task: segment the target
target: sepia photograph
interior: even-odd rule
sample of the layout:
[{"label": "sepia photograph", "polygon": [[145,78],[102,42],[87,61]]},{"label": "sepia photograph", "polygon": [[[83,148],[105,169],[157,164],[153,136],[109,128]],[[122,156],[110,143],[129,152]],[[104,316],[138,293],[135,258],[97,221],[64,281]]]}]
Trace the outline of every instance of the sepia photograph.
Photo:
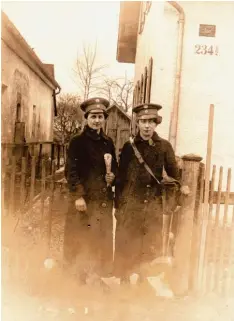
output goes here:
[{"label": "sepia photograph", "polygon": [[234,1],[40,1],[13,1],[1,1],[1,313],[3,321],[120,321],[234,321],[234,57]]}]

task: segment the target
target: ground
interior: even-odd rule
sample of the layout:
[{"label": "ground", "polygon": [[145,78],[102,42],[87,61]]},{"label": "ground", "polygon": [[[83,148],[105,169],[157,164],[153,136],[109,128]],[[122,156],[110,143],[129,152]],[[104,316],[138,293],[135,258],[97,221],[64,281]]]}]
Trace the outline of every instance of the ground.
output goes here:
[{"label": "ground", "polygon": [[136,285],[121,287],[117,284],[111,284],[109,291],[96,284],[83,287],[78,286],[76,277],[65,274],[61,264],[62,252],[64,219],[65,205],[61,206],[61,202],[56,198],[57,208],[54,208],[52,220],[52,229],[50,247],[48,249],[48,203],[47,201],[42,225],[41,218],[40,204],[35,203],[33,211],[27,212],[22,216],[13,216],[7,215],[2,217],[2,316],[4,321],[48,321],[53,320],[62,321],[77,320],[118,321],[149,321],[153,320],[168,321],[176,320],[185,321],[234,321],[234,297],[222,298],[215,294],[197,297],[191,296],[166,299],[158,296],[154,289],[146,284],[140,286]]},{"label": "ground", "polygon": [[126,295],[125,299],[116,289],[114,294],[108,294],[94,293],[93,290],[87,289],[83,295],[78,295],[74,296],[70,293],[65,296],[36,296],[27,294],[26,292],[9,285],[3,286],[2,311],[2,316],[4,321],[45,321],[55,320],[59,321],[80,320],[86,320],[115,321],[119,320],[126,321],[149,321],[153,320],[168,321],[176,320],[187,321],[234,321],[234,316],[233,307],[234,299],[221,299],[214,296],[209,296],[198,299],[187,297],[185,298],[164,300],[156,297],[150,299],[145,296],[140,295],[136,296]]}]

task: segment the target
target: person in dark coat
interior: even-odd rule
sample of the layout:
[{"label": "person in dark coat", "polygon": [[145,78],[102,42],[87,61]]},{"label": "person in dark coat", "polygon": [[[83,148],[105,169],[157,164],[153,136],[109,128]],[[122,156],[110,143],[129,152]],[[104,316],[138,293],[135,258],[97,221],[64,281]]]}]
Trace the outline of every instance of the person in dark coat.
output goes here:
[{"label": "person in dark coat", "polygon": [[139,131],[133,141],[143,160],[149,167],[155,178],[145,168],[144,163],[140,163],[135,154],[131,141],[126,142],[121,153],[118,174],[116,181],[116,197],[115,202],[116,212],[115,216],[117,221],[116,225],[114,271],[115,276],[119,277],[124,281],[129,281],[129,276],[133,273],[140,273],[140,266],[162,255],[162,233],[163,219],[162,196],[162,188],[160,183],[163,178],[163,167],[169,177],[179,180],[179,173],[173,149],[169,141],[162,138],[155,132],[156,126],[160,123],[162,119],[157,113],[162,107],[156,104],[145,104],[137,106],[133,110],[137,117],[137,123]]},{"label": "person in dark coat", "polygon": [[[69,144],[65,174],[68,183],[70,198],[70,203],[66,220],[64,242],[64,257],[69,266],[75,266],[78,271],[81,282],[85,283],[87,278],[91,274],[95,274],[101,277],[107,276],[112,272],[113,256],[113,238],[112,233],[113,229],[112,214],[113,205],[112,186],[114,183],[117,167],[114,144],[111,138],[106,136],[102,128],[107,117],[106,110],[109,104],[108,100],[101,98],[92,98],[82,103],[80,107],[84,111],[87,124],[81,134],[73,137]],[[106,169],[106,164],[104,158],[104,154],[110,154],[112,157],[109,170]]]}]

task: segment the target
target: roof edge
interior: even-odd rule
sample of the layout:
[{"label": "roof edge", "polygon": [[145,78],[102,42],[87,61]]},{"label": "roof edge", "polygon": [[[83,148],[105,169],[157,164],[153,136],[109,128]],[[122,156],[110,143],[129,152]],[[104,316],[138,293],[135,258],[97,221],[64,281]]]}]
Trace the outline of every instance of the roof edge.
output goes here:
[{"label": "roof edge", "polygon": [[[58,83],[48,70],[48,68],[44,66],[42,62],[36,54],[23,37],[15,26],[10,20],[6,14],[2,11],[1,10],[2,24],[2,30],[5,28],[17,42],[22,48],[32,59],[40,71],[50,82],[55,88],[61,89],[60,85]],[[9,39],[6,39],[4,33],[2,32],[2,40],[13,50],[15,49],[9,44]],[[38,74],[36,70],[34,70],[31,65],[30,67]],[[27,63],[24,58],[20,56],[23,60]],[[18,51],[16,53],[19,55]]]},{"label": "roof edge", "polygon": [[138,32],[141,1],[124,1],[120,3],[119,26],[118,34],[117,47],[117,51],[116,58],[118,62],[127,63],[135,63],[136,52]]},{"label": "roof edge", "polygon": [[116,104],[112,104],[109,108],[108,106],[107,112],[113,108],[115,107],[116,108],[123,114],[131,121],[131,117],[121,108]]}]

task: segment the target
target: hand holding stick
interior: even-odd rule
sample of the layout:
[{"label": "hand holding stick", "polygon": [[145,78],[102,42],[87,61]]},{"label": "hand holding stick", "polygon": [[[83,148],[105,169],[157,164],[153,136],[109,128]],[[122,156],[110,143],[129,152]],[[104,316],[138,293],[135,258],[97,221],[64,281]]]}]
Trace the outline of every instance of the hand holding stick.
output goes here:
[{"label": "hand holding stick", "polygon": [[104,159],[106,167],[106,176],[107,186],[110,186],[114,178],[114,174],[111,171],[112,155],[107,153],[105,154],[104,155]]}]

